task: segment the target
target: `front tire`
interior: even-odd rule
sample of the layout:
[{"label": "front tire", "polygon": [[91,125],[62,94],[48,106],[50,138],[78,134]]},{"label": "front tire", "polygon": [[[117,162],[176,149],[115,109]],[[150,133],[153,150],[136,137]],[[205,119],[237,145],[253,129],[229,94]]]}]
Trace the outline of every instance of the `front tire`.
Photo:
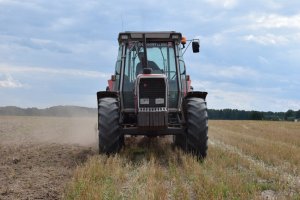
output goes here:
[{"label": "front tire", "polygon": [[119,152],[123,145],[124,139],[124,135],[120,133],[119,116],[120,118],[119,109],[119,103],[116,98],[106,97],[99,99],[98,112],[98,125],[99,147],[99,153],[104,153],[108,154],[115,153]]},{"label": "front tire", "polygon": [[175,144],[184,150],[190,152],[198,157],[198,158],[203,159],[207,156],[208,126],[208,119],[206,102],[202,98],[192,97],[185,100],[183,108],[185,112],[186,128],[185,132],[180,135],[176,135],[174,139]]}]

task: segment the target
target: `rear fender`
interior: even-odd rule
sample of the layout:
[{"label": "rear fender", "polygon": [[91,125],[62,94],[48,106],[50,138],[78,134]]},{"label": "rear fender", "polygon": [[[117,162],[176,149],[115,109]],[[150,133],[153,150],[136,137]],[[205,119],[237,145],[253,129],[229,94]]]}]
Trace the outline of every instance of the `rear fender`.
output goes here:
[{"label": "rear fender", "polygon": [[184,98],[182,104],[182,113],[184,117],[184,119],[182,120],[186,121],[187,112],[186,107],[186,100],[192,97],[195,97],[203,99],[205,101],[206,101],[206,97],[208,93],[207,92],[199,91],[192,91],[188,92],[186,96]]},{"label": "rear fender", "polygon": [[199,91],[192,91],[188,92],[186,96],[183,98],[186,99],[191,97],[195,97],[202,98],[205,102],[206,98],[206,97],[208,93],[207,92]]},{"label": "rear fender", "polygon": [[108,97],[117,98],[118,100],[119,96],[118,92],[112,91],[98,91],[97,94],[97,102],[99,106],[99,102],[101,98]]}]

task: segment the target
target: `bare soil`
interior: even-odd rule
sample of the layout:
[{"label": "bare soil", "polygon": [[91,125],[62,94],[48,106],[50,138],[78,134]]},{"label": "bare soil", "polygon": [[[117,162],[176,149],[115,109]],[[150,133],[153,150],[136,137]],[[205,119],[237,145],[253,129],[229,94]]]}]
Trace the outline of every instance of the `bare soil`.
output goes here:
[{"label": "bare soil", "polygon": [[96,118],[73,118],[51,117],[4,117],[0,116],[0,199],[61,199],[66,184],[70,179],[75,168],[86,161],[88,157],[96,153],[96,145],[97,141],[96,132]]}]

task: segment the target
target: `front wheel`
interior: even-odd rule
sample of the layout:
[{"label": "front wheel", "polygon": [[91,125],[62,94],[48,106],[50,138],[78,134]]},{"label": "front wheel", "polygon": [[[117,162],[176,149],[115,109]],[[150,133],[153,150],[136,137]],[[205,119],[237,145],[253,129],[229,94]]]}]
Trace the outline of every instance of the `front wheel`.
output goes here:
[{"label": "front wheel", "polygon": [[120,133],[119,116],[119,104],[116,98],[106,97],[105,98],[101,98],[99,101],[98,110],[98,121],[99,149],[99,153],[104,153],[108,154],[115,153],[119,152],[124,142],[124,135]]},{"label": "front wheel", "polygon": [[208,128],[208,119],[206,102],[201,98],[193,97],[189,97],[191,98],[186,99],[183,107],[185,111],[186,129],[184,133],[180,135],[176,135],[174,138],[175,145],[181,147],[182,149],[195,155],[201,159],[205,158],[207,154]]}]

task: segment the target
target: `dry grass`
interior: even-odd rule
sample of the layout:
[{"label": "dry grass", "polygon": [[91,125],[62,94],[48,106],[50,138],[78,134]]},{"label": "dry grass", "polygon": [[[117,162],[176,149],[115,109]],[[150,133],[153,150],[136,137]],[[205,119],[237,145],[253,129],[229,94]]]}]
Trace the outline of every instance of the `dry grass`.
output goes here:
[{"label": "dry grass", "polygon": [[68,185],[64,195],[64,199],[262,199],[266,198],[295,199],[300,199],[299,159],[299,147],[300,133],[298,132],[300,124],[283,122],[276,123],[270,122],[235,121],[210,121],[210,140],[207,160],[201,162],[177,149],[173,149],[169,138],[148,139],[130,138],[126,140],[127,146],[120,154],[109,157],[102,155],[91,157],[85,165],[81,166],[75,171],[73,179]]},{"label": "dry grass", "polygon": [[280,167],[284,172],[289,173],[295,176],[300,174],[300,123],[288,122],[273,122],[237,121],[212,121],[210,124],[210,135],[213,140],[221,141],[237,148],[246,154],[251,156],[256,159],[262,161],[271,166]]},{"label": "dry grass", "polygon": [[64,199],[262,199],[266,198],[289,199],[300,199],[299,158],[300,124],[283,122],[223,121],[211,121],[209,133],[210,139],[208,157],[203,163],[191,156],[173,148],[168,138],[149,139],[145,138],[127,138],[126,142],[127,146],[117,155],[108,157],[104,155],[97,155],[90,158],[86,164],[78,167],[74,174],[73,179],[68,185],[64,194]]}]

